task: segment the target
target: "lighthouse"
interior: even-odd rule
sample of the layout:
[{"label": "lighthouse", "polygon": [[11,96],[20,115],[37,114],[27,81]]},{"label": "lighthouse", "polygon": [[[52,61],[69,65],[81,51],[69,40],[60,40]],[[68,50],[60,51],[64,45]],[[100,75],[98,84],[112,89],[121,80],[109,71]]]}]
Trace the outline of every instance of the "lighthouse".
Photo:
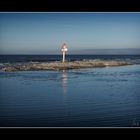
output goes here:
[{"label": "lighthouse", "polygon": [[64,43],[61,48],[61,49],[63,56],[62,62],[64,63],[65,61],[65,55],[68,50],[67,45]]}]

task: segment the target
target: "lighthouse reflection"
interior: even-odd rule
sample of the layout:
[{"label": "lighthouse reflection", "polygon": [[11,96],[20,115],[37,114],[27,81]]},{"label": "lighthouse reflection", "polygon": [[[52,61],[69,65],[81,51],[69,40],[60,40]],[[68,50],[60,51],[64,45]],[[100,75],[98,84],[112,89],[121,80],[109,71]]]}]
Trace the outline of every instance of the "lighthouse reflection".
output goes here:
[{"label": "lighthouse reflection", "polygon": [[67,93],[67,87],[68,79],[67,72],[64,70],[62,70],[62,90],[64,94]]}]

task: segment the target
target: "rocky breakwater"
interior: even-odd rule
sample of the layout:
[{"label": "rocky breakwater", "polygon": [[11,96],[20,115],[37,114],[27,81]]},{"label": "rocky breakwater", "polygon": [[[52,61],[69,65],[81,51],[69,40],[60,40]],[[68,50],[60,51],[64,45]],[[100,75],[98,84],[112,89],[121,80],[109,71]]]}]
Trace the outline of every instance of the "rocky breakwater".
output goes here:
[{"label": "rocky breakwater", "polygon": [[0,67],[0,71],[10,71],[8,72],[17,71],[31,71],[48,70],[62,70],[75,69],[88,68],[101,67],[105,67],[109,66],[107,67],[118,66],[129,65],[132,63],[124,61],[110,60],[82,60],[84,61],[80,61],[66,62],[62,63],[61,61],[51,62],[34,62],[18,63],[6,63],[1,65]]}]

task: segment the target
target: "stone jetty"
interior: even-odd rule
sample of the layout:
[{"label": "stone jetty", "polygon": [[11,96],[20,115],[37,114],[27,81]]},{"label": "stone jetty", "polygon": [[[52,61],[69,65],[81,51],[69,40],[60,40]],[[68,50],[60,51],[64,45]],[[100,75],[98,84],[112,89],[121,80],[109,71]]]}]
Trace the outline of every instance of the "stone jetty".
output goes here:
[{"label": "stone jetty", "polygon": [[61,61],[51,62],[32,62],[16,63],[4,63],[0,65],[0,71],[5,71],[9,72],[18,71],[32,71],[49,70],[63,70],[76,69],[89,68],[102,67],[106,67],[121,66],[128,65],[132,64],[130,62],[115,60],[81,60],[83,61],[78,61],[66,62],[62,63]]}]

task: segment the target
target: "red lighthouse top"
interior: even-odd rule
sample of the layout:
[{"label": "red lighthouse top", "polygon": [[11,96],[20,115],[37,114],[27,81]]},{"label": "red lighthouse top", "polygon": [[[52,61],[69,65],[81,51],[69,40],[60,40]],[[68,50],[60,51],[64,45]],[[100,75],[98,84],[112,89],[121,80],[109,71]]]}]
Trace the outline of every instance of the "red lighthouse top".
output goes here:
[{"label": "red lighthouse top", "polygon": [[61,48],[61,51],[64,52],[68,51],[67,45],[64,43]]}]

